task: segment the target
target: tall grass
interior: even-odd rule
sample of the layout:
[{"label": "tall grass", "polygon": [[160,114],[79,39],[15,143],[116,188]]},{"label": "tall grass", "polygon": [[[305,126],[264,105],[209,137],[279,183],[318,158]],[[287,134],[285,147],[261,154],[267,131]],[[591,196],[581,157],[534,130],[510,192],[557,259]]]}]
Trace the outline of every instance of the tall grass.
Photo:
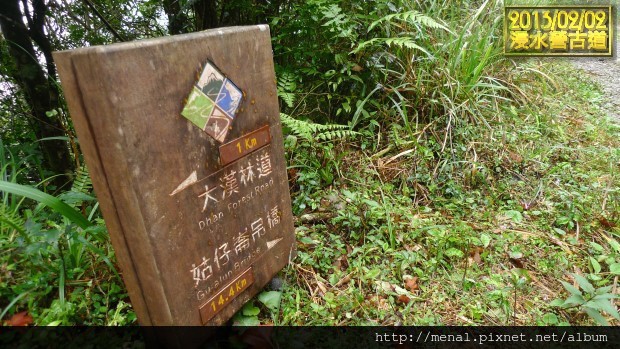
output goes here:
[{"label": "tall grass", "polygon": [[[421,38],[421,43],[430,53],[429,57],[403,55],[399,57],[400,65],[407,68],[400,77],[393,82],[390,90],[401,92],[397,97],[401,102],[406,95],[409,109],[408,117],[428,123],[442,118],[447,130],[460,122],[488,123],[482,115],[488,115],[488,109],[497,108],[497,101],[516,97],[509,85],[501,78],[508,68],[502,56],[501,35],[502,21],[500,1],[488,0],[469,12],[461,10],[457,12],[449,9],[450,0],[443,4],[418,2],[412,3],[412,7],[425,8],[429,17],[442,18],[451,31],[431,31]],[[459,6],[469,8],[472,2],[462,2]],[[405,109],[399,108],[399,114]]]},{"label": "tall grass", "polygon": [[[0,251],[0,313],[5,317],[26,309],[32,314],[37,324],[104,324],[110,322],[125,323],[128,310],[123,300],[126,296],[114,263],[114,257],[103,222],[98,216],[98,205],[95,198],[91,196],[92,189],[88,173],[82,167],[69,191],[53,196],[32,186],[16,183],[24,180],[23,174],[27,172],[28,156],[19,159],[12,154],[9,148],[0,143]],[[89,319],[79,319],[87,314],[91,314]],[[96,299],[106,299],[107,305]],[[119,319],[117,310],[123,313]]]},{"label": "tall grass", "polygon": [[[503,57],[503,3],[497,0],[475,1],[403,1],[397,2],[395,7],[381,13],[380,19],[368,24],[368,33],[374,38],[359,45],[352,53],[367,59],[379,84],[358,103],[350,125],[373,128],[372,123],[391,133],[385,140],[392,138],[399,152],[397,157],[416,158],[415,167],[426,166],[435,180],[440,176],[449,181],[461,176],[466,168],[475,169],[477,165],[465,161],[468,152],[476,153],[474,140],[482,132],[493,133],[492,124],[501,123],[506,105],[524,105],[527,101],[524,93],[513,81],[518,74],[513,65]],[[399,44],[376,38],[402,39]],[[393,144],[374,144],[375,151]],[[420,13],[417,17],[401,15],[409,13]],[[367,45],[374,40],[382,45]]]}]

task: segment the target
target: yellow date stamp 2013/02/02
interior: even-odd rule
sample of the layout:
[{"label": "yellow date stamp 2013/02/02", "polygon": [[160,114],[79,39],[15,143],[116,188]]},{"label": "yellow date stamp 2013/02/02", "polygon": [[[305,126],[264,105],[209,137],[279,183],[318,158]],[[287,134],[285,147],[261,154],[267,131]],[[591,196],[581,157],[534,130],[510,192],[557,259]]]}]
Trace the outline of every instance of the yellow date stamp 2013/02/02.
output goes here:
[{"label": "yellow date stamp 2013/02/02", "polygon": [[613,56],[613,39],[614,31],[613,8],[609,6],[595,6],[581,5],[575,6],[560,5],[556,6],[505,6],[504,11],[504,54],[508,56]]}]

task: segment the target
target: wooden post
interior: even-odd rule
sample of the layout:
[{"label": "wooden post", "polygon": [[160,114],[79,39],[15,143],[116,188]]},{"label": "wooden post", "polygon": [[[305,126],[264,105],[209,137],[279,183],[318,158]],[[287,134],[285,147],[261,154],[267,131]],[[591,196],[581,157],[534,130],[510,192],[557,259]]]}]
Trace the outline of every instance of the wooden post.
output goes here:
[{"label": "wooden post", "polygon": [[[69,108],[132,303],[141,325],[215,325],[224,323],[266,284],[295,255],[295,242],[269,30],[265,25],[208,30],[196,33],[54,53]],[[243,93],[224,137],[215,139],[213,132],[186,118],[185,105],[206,64],[210,64]]]}]

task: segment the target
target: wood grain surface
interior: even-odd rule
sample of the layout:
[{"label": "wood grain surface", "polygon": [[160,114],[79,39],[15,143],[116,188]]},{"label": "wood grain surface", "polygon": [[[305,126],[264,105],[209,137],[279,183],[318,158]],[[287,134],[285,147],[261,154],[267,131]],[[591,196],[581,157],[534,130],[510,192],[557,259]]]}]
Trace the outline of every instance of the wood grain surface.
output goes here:
[{"label": "wood grain surface", "polygon": [[[203,325],[199,309],[251,266],[252,284],[228,301],[206,324],[215,325],[224,323],[269,281],[295,254],[295,243],[269,31],[266,25],[218,29],[190,34],[54,53],[70,111],[132,303],[141,325]],[[202,66],[207,60],[212,62],[244,92],[244,99],[224,142],[230,142],[268,124],[271,142],[225,166],[220,163],[218,142],[179,114]]]}]

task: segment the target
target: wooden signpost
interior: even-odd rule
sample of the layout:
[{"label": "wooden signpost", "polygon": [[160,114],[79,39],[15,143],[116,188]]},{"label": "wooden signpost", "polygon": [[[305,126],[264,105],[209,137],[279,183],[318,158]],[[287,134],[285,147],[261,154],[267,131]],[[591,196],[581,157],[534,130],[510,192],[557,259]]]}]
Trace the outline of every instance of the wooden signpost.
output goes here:
[{"label": "wooden signpost", "polygon": [[261,25],[220,29],[169,37],[54,53],[69,108],[132,303],[141,325],[215,325],[224,323],[267,283],[295,254],[293,224],[284,155],[269,28]]}]

